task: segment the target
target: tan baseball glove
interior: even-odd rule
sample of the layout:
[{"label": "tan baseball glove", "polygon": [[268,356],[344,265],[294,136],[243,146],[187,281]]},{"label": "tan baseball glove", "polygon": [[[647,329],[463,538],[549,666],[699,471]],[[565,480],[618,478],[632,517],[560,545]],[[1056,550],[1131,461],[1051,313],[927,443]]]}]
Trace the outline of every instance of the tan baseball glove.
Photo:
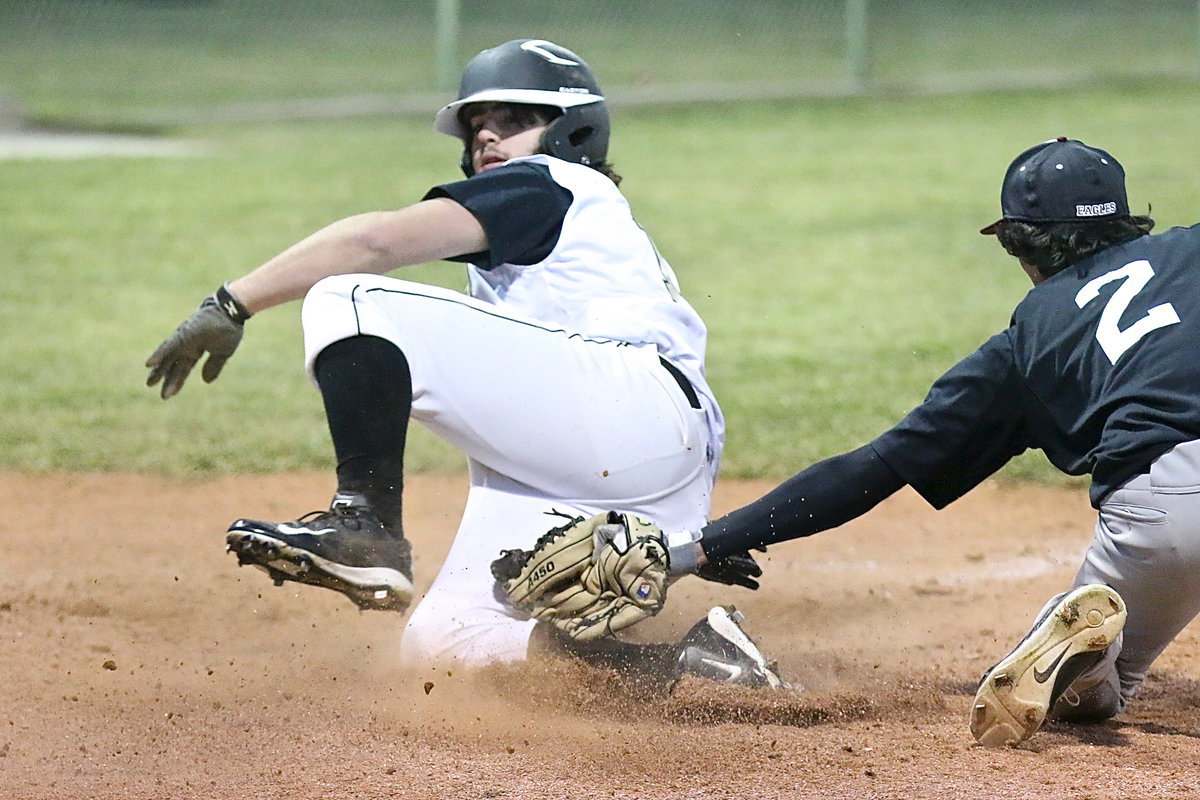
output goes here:
[{"label": "tan baseball glove", "polygon": [[611,635],[659,612],[665,602],[669,556],[659,527],[632,515],[610,511],[587,518],[573,516],[566,525],[551,529],[537,541],[532,551],[506,550],[490,565],[499,589],[511,604],[580,642]]}]

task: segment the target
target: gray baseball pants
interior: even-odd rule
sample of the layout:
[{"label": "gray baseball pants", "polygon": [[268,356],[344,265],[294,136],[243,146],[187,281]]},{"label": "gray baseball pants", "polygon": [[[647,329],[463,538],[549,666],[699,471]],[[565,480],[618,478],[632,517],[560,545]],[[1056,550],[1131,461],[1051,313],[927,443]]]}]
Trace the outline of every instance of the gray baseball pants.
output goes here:
[{"label": "gray baseball pants", "polygon": [[1127,605],[1127,619],[1121,639],[1094,668],[1080,676],[1051,711],[1052,718],[1076,721],[1097,721],[1119,713],[1144,679],[1151,664],[1200,611],[1200,440],[1180,444],[1154,461],[1148,473],[1137,476],[1109,495],[1100,506],[1094,537],[1075,580],[1075,586],[1097,583],[1107,584],[1119,593]]}]

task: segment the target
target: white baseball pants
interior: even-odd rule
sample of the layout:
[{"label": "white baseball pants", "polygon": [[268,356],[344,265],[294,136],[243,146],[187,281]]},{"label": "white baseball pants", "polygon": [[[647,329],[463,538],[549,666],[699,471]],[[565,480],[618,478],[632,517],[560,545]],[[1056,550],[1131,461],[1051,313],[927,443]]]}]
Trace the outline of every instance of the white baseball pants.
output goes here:
[{"label": "white baseball pants", "polygon": [[455,541],[432,586],[410,614],[400,645],[402,661],[409,665],[468,665],[523,659],[533,622],[517,618],[495,596],[489,566],[502,549],[530,548],[541,533],[564,522],[549,511],[587,515],[614,508],[652,519],[665,530],[696,529],[707,521],[711,500],[713,458],[704,412],[691,406],[682,389],[660,363],[656,348],[588,337],[547,323],[507,313],[504,308],[436,287],[372,275],[346,275],[323,279],[307,294],[302,313],[308,371],[323,347],[350,336],[371,335],[393,342],[408,358],[413,384],[412,417],[467,455],[472,486]]}]

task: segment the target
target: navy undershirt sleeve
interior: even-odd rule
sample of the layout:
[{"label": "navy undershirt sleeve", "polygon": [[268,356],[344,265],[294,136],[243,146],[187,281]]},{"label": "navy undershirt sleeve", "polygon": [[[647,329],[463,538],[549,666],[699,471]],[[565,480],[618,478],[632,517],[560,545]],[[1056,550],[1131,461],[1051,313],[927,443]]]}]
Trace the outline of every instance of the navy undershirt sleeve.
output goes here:
[{"label": "navy undershirt sleeve", "polygon": [[547,165],[527,162],[514,162],[476,175],[468,179],[435,187],[428,192],[423,199],[446,197],[462,205],[476,217],[483,227],[488,241],[488,251],[452,257],[448,260],[471,263],[484,271],[505,263],[524,265],[535,264],[545,259],[557,244],[565,216],[574,199],[572,193],[553,179]]},{"label": "navy undershirt sleeve", "polygon": [[906,484],[878,455],[870,443],[853,451],[818,462],[794,476],[758,500],[709,523],[702,531],[701,545],[707,557],[711,560],[763,546],[806,536],[838,526],[863,514]]}]

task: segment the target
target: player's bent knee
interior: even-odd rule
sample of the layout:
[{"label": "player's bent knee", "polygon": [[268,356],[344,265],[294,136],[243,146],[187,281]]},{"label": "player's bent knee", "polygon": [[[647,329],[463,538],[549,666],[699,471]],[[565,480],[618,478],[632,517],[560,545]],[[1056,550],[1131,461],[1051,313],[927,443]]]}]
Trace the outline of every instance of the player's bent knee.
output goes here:
[{"label": "player's bent knee", "polygon": [[456,667],[480,667],[495,663],[525,661],[534,624],[533,620],[518,620],[491,609],[476,609],[477,615],[459,610],[448,615],[426,612],[418,605],[405,627],[400,644],[400,663],[405,669],[417,669]]},{"label": "player's bent knee", "polygon": [[315,283],[308,291],[303,302],[308,303],[324,296],[333,295],[341,297],[348,297],[352,295],[355,287],[361,285],[363,279],[371,276],[351,274],[335,275],[323,278]]}]

